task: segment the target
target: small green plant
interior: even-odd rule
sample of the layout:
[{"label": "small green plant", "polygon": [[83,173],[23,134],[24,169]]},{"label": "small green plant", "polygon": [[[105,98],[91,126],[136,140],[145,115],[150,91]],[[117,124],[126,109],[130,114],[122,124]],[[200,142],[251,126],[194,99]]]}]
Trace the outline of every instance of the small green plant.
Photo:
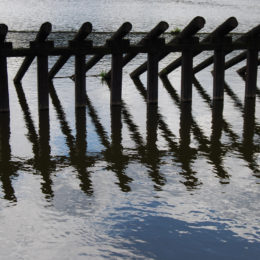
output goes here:
[{"label": "small green plant", "polygon": [[177,27],[175,28],[171,31],[169,32],[173,35],[175,35],[180,33],[181,31],[181,29]]},{"label": "small green plant", "polygon": [[107,72],[102,70],[99,75],[101,79],[102,83],[103,82],[105,81]]}]

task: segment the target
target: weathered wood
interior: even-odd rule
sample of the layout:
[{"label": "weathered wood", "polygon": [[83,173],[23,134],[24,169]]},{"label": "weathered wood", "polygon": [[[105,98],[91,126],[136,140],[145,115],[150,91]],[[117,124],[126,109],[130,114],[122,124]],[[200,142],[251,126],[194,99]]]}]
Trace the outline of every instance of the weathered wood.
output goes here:
[{"label": "weathered wood", "polygon": [[[247,65],[246,65],[241,68],[237,70],[237,72],[240,76],[244,77],[246,75]],[[259,58],[257,64],[259,67],[260,63],[260,59]],[[245,53],[246,55],[246,52]]]},{"label": "weathered wood", "polygon": [[237,64],[242,61],[246,59],[247,55],[247,52],[245,51],[243,52],[229,60],[225,63],[225,70],[226,70]]},{"label": "weathered wood", "polygon": [[193,71],[192,73],[193,67],[193,51],[191,48],[190,50],[186,50],[182,52],[182,59],[181,78],[181,101],[184,102],[191,102],[192,100],[192,87]]},{"label": "weathered wood", "polygon": [[165,40],[162,38],[158,38],[156,39],[152,39],[148,40],[143,44],[147,46],[148,46],[149,49],[147,57],[148,57],[147,64],[147,102],[150,103],[157,103],[158,101],[158,65],[159,61],[158,59],[160,52],[161,48],[162,50],[165,44]]},{"label": "weathered wood", "polygon": [[[213,99],[223,99],[224,91],[224,80],[225,62],[225,53],[223,49],[224,48],[220,48],[214,51],[214,61],[213,80]],[[194,71],[190,72],[193,73],[193,72]]]},{"label": "weathered wood", "polygon": [[[213,42],[217,39],[223,37],[232,30],[237,27],[238,23],[235,17],[230,17],[223,23],[219,26],[211,33],[204,39],[203,38],[202,43],[206,43]],[[159,74],[162,77],[170,73],[174,70],[178,68],[181,64],[182,60],[181,56],[180,58],[178,58],[163,69]],[[197,50],[199,51],[194,51],[193,56],[194,57],[201,53],[201,51]]]},{"label": "weathered wood", "polygon": [[[167,30],[169,26],[167,22],[162,21],[154,27],[144,38],[142,38],[138,44],[139,45],[143,45],[146,41],[155,39],[158,37]],[[138,52],[134,53],[128,53],[124,56],[123,61],[123,66],[125,66],[127,64],[134,58],[138,55]],[[112,78],[111,77],[111,71],[110,71],[104,76],[108,79]]]},{"label": "weathered wood", "polygon": [[[25,74],[32,63],[35,57],[36,56],[26,56],[24,60],[14,79],[15,84],[16,83],[20,82]],[[36,36],[35,41],[36,42],[44,42],[50,33],[52,29],[52,27],[51,23],[47,22],[43,24],[42,24]]]},{"label": "weathered wood", "polygon": [[49,92],[48,73],[48,56],[44,55],[37,57],[37,76],[38,96],[38,106],[39,110],[49,109]]},{"label": "weathered wood", "polygon": [[[62,55],[64,56],[60,56],[49,72],[49,79],[53,79],[58,72],[64,65],[68,60],[70,57],[70,55]],[[88,22],[87,22],[83,24],[76,35],[74,36],[73,40],[76,41],[83,41],[92,31],[92,24]]]},{"label": "weathered wood", "polygon": [[[110,38],[111,41],[115,41],[123,38],[124,37],[131,31],[132,27],[131,23],[127,22],[125,22]],[[94,56],[85,64],[85,73],[89,70],[99,61],[106,55],[104,54],[98,54]]]},{"label": "weathered wood", "polygon": [[81,107],[86,105],[86,83],[84,67],[85,63],[85,55],[79,55],[75,56],[75,106],[77,107]]},{"label": "weathered wood", "polygon": [[150,103],[157,103],[158,101],[158,54],[154,53],[148,53],[147,70],[147,102]]},{"label": "weathered wood", "polygon": [[9,110],[9,99],[8,82],[8,78],[7,65],[7,61],[6,57],[4,57],[0,56],[0,112],[10,111]]},{"label": "weathered wood", "polygon": [[258,50],[251,48],[247,52],[247,61],[246,80],[246,84],[245,97],[248,98],[255,98],[256,92],[257,75],[258,57]]},{"label": "weathered wood", "polygon": [[[7,60],[7,58],[2,56],[1,56],[0,57],[0,112],[5,112],[9,111],[9,100],[8,81]],[[4,41],[5,43],[6,36],[8,31],[8,27],[4,24],[0,24],[0,41],[1,47],[0,45],[0,50],[6,47]]]},{"label": "weathered wood", "polygon": [[122,71],[123,65],[122,67],[123,61],[123,54],[121,53],[117,53],[112,55],[112,68],[111,72],[112,76],[111,79],[111,83],[110,96],[110,104],[113,105],[121,105],[122,89]]},{"label": "weathered wood", "polygon": [[6,36],[8,32],[8,28],[7,25],[3,24],[0,24],[0,43],[3,43],[5,40]]},{"label": "weathered wood", "polygon": [[[205,23],[205,19],[203,17],[197,16],[199,17],[196,17],[183,29],[181,33],[180,33],[168,43],[169,45],[180,42],[184,39],[188,37],[189,34],[190,38],[192,36],[198,32],[203,27]],[[129,75],[133,78],[134,78],[139,76],[147,70],[147,62],[146,62],[141,65]],[[167,51],[162,51],[159,57],[159,61],[165,57],[171,52]]]},{"label": "weathered wood", "polygon": [[[234,43],[234,44],[238,43],[242,43],[246,41],[246,39],[254,37],[257,37],[260,33],[260,25],[258,25],[237,39]],[[199,64],[194,68],[193,73],[195,74],[209,66],[214,62],[214,60],[213,56],[211,56]],[[232,52],[232,47],[230,50],[225,52],[226,55]]]}]

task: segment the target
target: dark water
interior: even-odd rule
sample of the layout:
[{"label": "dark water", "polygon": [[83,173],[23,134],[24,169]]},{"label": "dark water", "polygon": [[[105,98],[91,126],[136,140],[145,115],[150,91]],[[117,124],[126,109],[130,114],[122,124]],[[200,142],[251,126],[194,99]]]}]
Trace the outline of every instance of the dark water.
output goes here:
[{"label": "dark water", "polygon": [[[140,55],[124,69],[123,92],[123,107],[111,108],[109,102],[109,89],[106,83],[101,81],[99,73],[110,69],[110,57],[106,57],[87,73],[87,109],[74,109],[74,83],[68,77],[74,73],[74,58],[70,59],[54,80],[50,88],[50,110],[38,113],[37,102],[36,62],[32,64],[21,85],[14,85],[12,81],[22,61],[20,58],[10,58],[8,62],[9,70],[10,114],[0,114],[0,259],[198,259],[259,259],[260,251],[260,114],[260,103],[259,88],[255,100],[244,101],[244,80],[235,72],[246,63],[241,63],[226,71],[225,101],[212,104],[212,66],[197,74],[194,80],[192,105],[181,105],[179,101],[180,85],[180,70],[171,73],[168,80],[159,80],[159,106],[147,106],[145,101],[146,89],[146,74],[134,82],[128,75],[146,59],[145,55]],[[83,1],[79,1],[81,8],[71,21],[65,14],[70,15],[69,9],[78,10],[70,1],[43,1],[34,9],[35,13],[27,19],[22,12],[18,13],[23,23],[16,23],[10,5],[16,11],[20,6],[20,1],[2,2],[8,7],[3,16],[14,29],[38,29],[30,24],[39,24],[44,20],[37,15],[42,9],[42,17],[51,19],[58,29],[77,29],[83,18],[84,10],[98,19],[103,13],[107,22],[96,20],[97,28],[108,30],[118,27],[125,16],[136,23],[138,30],[149,30],[163,14],[171,24],[185,25],[183,10],[192,10],[188,16],[195,16],[198,10],[205,14],[210,10],[218,9],[218,16],[209,20],[209,28],[214,27],[225,19],[225,14],[236,12],[243,24],[242,28],[246,30],[252,25],[258,24],[258,1],[229,2],[225,1],[190,1],[135,1],[131,3],[120,1],[87,1],[89,8],[83,8]],[[7,36],[17,46],[24,46],[35,37],[35,33],[13,33]],[[63,46],[74,33],[54,33],[50,37]],[[135,6],[145,9],[149,6],[151,13],[145,12],[142,21],[140,15],[129,12],[127,17],[125,8]],[[100,45],[110,34],[93,34],[93,39]],[[110,9],[105,13],[99,7],[105,4],[118,10],[116,20]],[[160,63],[161,68],[170,63],[179,54],[171,54]],[[195,58],[194,63],[198,63],[212,53],[206,52]],[[249,18],[242,13],[245,7],[252,12],[250,24],[246,22]],[[173,3],[180,16],[175,17],[169,9]],[[131,40],[136,41],[143,35],[133,34]],[[22,7],[30,11],[28,4],[35,1],[29,1]],[[58,9],[64,2],[68,8]],[[95,7],[100,15],[90,11]],[[50,58],[50,68],[56,59]],[[234,51],[227,59],[239,53]]]}]

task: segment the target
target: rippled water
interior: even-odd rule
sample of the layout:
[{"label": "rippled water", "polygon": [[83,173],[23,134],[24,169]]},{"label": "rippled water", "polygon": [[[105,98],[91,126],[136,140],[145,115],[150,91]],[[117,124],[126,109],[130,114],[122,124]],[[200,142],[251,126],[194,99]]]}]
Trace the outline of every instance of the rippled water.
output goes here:
[{"label": "rippled water", "polygon": [[[180,84],[180,70],[171,73],[168,80],[159,81],[159,106],[147,106],[145,100],[146,74],[134,82],[128,75],[147,58],[141,54],[124,68],[123,93],[123,107],[111,108],[109,102],[109,89],[98,75],[110,68],[110,57],[106,57],[87,73],[87,109],[74,109],[74,84],[69,77],[74,73],[74,58],[70,59],[54,80],[50,95],[50,111],[38,113],[36,85],[36,63],[32,64],[21,85],[14,86],[12,81],[21,63],[21,58],[8,58],[9,74],[10,114],[0,114],[0,259],[175,259],[258,259],[260,254],[260,137],[260,101],[259,90],[255,101],[244,102],[244,80],[235,72],[246,63],[241,63],[226,71],[226,83],[224,109],[221,103],[211,106],[212,92],[212,66],[197,74],[194,81],[192,106],[179,104]],[[97,31],[117,29],[124,20],[132,21],[135,31],[148,31],[161,20],[166,20],[173,27],[182,27],[197,14],[207,17],[207,29],[213,29],[231,15],[236,15],[240,23],[240,31],[246,31],[259,23],[259,1],[141,1],[44,1],[40,2],[33,8],[35,1],[1,1],[1,22],[5,22],[11,30],[37,30],[43,21],[50,20],[56,30],[77,30],[82,22],[91,21]],[[15,46],[26,46],[36,35],[31,32],[13,32],[8,34],[8,40],[13,41]],[[58,44],[66,44],[67,40],[72,38],[73,33],[54,33],[50,36]],[[162,69],[180,54],[171,54],[159,64]],[[96,33],[92,37],[96,43],[101,43],[110,35]],[[193,60],[196,65],[211,53],[203,53]],[[135,42],[144,35],[131,34],[130,39]],[[50,58],[50,68],[56,59]],[[227,59],[239,53],[234,51]]]}]

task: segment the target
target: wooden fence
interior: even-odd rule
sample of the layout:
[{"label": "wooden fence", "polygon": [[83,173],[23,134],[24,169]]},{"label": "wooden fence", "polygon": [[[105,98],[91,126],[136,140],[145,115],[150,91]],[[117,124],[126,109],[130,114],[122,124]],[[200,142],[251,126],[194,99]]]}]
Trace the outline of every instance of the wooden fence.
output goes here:
[{"label": "wooden fence", "polygon": [[[7,57],[26,57],[14,79],[14,83],[19,83],[36,56],[37,58],[38,106],[40,110],[49,109],[49,90],[50,82],[71,56],[75,55],[75,70],[73,78],[75,82],[75,107],[81,107],[86,105],[86,72],[107,54],[112,55],[111,70],[105,76],[109,83],[111,91],[111,105],[120,105],[122,97],[122,71],[124,66],[140,53],[147,53],[147,61],[130,74],[134,80],[147,70],[147,103],[158,103],[158,77],[165,79],[170,72],[181,66],[181,102],[191,102],[192,96],[193,75],[210,65],[214,63],[213,76],[213,100],[223,100],[225,70],[243,60],[247,60],[246,67],[240,68],[239,73],[245,77],[245,98],[256,98],[257,68],[259,64],[258,53],[260,46],[260,24],[235,40],[228,34],[238,26],[236,18],[230,17],[206,37],[200,41],[196,34],[205,26],[205,19],[201,17],[195,17],[181,32],[176,34],[167,44],[162,35],[169,27],[167,23],[162,21],[156,26],[137,44],[131,44],[129,40],[123,38],[132,30],[132,25],[128,22],[124,23],[106,42],[103,46],[94,46],[92,41],[85,38],[92,32],[92,24],[87,22],[82,25],[73,40],[69,41],[67,47],[55,47],[54,42],[47,40],[52,28],[51,24],[47,22],[42,25],[34,41],[30,42],[30,48],[13,48],[11,42],[5,42],[9,28],[5,24],[0,24],[0,111],[9,111],[8,76]],[[181,52],[181,57],[175,60],[159,72],[158,67],[158,62],[172,52]],[[193,68],[193,58],[204,51],[214,51],[213,55]],[[244,50],[244,52],[225,63],[225,56],[235,50]],[[59,56],[58,60],[49,71],[48,67],[48,56]],[[86,55],[93,55],[86,63],[85,59]]]}]

